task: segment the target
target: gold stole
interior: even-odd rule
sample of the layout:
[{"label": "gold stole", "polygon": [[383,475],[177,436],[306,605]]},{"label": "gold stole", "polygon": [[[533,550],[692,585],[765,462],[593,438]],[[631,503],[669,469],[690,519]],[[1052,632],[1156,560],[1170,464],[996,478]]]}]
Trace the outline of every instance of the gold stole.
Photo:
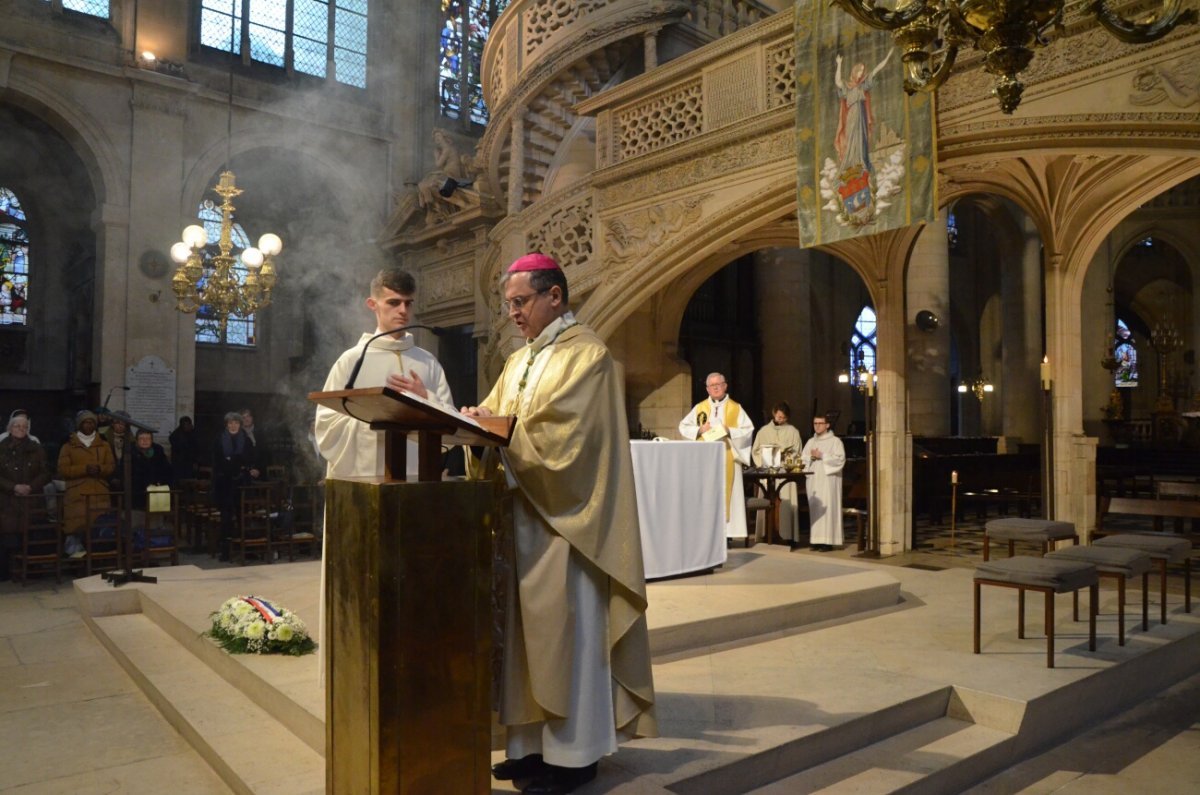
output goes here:
[{"label": "gold stole", "polygon": [[[734,458],[730,437],[724,440],[726,449],[725,453],[726,465],[725,488],[725,522],[729,522],[732,492],[734,480]],[[725,400],[723,424],[726,429],[737,427],[740,411],[740,406],[730,398]],[[693,408],[693,414],[705,408],[711,413],[711,402],[706,400]]]}]

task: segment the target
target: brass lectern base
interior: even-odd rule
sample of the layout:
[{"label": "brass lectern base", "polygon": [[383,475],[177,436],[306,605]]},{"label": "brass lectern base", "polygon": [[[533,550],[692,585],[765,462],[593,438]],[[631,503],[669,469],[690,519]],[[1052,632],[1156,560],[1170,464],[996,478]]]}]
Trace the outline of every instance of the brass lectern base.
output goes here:
[{"label": "brass lectern base", "polygon": [[493,483],[460,481],[411,483],[329,479],[327,483],[326,561],[326,617],[329,669],[327,699],[327,792],[370,794],[490,793],[490,751],[491,533],[500,514]]}]

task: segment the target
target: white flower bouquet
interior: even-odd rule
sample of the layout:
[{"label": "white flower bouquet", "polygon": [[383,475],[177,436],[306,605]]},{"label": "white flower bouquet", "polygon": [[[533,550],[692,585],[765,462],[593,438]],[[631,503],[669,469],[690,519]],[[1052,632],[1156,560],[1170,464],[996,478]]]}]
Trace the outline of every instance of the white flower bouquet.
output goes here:
[{"label": "white flower bouquet", "polygon": [[316,647],[303,621],[289,610],[260,597],[250,596],[236,596],[225,601],[218,610],[211,614],[212,626],[207,634],[214,639],[228,652],[261,654],[278,653],[298,656],[312,652]]}]

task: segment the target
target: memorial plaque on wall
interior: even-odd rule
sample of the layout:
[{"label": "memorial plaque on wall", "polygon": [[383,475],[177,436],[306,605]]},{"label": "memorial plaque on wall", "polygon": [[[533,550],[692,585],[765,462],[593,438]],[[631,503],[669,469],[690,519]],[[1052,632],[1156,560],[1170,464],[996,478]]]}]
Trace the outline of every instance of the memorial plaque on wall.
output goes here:
[{"label": "memorial plaque on wall", "polygon": [[130,388],[126,395],[125,406],[130,416],[157,429],[156,441],[163,440],[175,428],[176,373],[158,356],[145,356],[135,366],[128,368],[125,384]]}]

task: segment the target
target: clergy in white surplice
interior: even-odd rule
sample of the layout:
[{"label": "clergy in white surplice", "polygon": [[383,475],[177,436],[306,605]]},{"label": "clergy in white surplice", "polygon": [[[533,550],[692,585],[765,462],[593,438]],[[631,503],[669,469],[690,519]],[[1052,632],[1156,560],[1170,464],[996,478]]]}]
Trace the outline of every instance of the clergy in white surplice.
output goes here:
[{"label": "clergy in white surplice", "polygon": [[728,385],[724,374],[713,372],[706,377],[707,399],[697,404],[679,423],[679,433],[686,440],[723,441],[726,447],[726,476],[723,484],[714,484],[714,488],[723,488],[725,495],[725,525],[727,538],[746,538],[747,526],[742,474],[742,467],[749,466],[753,431],[753,424],[742,407],[727,394]]},{"label": "clergy in white surplice", "polygon": [[842,441],[834,435],[825,416],[818,415],[813,418],[814,435],[805,444],[801,454],[802,463],[806,472],[806,488],[809,505],[810,529],[810,545],[813,550],[827,552],[834,547],[843,545],[842,510],[842,475],[845,463],[845,453]]},{"label": "clergy in white surplice", "polygon": [[[789,422],[790,404],[781,401],[772,408],[772,422],[762,427],[755,436],[752,451],[752,460],[756,467],[778,467],[783,465],[790,456],[798,455],[802,447],[801,433]],[[796,482],[788,482],[781,487],[779,493],[779,513],[778,532],[781,537],[790,542],[798,541],[798,490]],[[762,537],[765,532],[765,517],[759,511],[756,520],[756,536]]]},{"label": "clergy in white surplice", "polygon": [[[453,398],[443,368],[434,356],[416,345],[413,336],[405,330],[390,335],[384,332],[410,325],[416,287],[414,278],[405,271],[393,268],[380,271],[372,281],[366,307],[376,316],[376,332],[363,334],[358,343],[341,354],[328,373],[323,391],[345,389],[352,374],[356,375],[353,386],[359,388],[384,386],[411,393],[439,404],[449,410],[454,410]],[[315,412],[314,435],[320,454],[327,462],[326,476],[334,478],[375,477],[384,475],[384,433],[370,429],[368,424],[320,405]],[[325,657],[325,568],[322,554],[319,636],[321,652],[319,675],[323,682]],[[410,479],[415,479],[418,459],[416,440],[411,438],[407,443],[406,468]]]}]

